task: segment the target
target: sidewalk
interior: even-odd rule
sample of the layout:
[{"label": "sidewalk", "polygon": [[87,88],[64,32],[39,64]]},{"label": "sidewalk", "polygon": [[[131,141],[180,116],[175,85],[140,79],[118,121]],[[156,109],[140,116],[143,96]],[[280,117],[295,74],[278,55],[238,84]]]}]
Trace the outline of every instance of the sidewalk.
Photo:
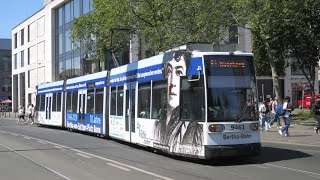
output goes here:
[{"label": "sidewalk", "polygon": [[268,131],[270,132],[261,132],[261,142],[264,143],[270,143],[291,144],[309,146],[320,147],[320,135],[316,134],[314,130],[314,128],[316,124],[315,120],[311,119],[307,120],[292,120],[291,125],[289,129],[289,132],[290,136],[288,137],[281,136],[278,131],[278,130],[275,125],[277,123],[274,123],[273,127]]}]

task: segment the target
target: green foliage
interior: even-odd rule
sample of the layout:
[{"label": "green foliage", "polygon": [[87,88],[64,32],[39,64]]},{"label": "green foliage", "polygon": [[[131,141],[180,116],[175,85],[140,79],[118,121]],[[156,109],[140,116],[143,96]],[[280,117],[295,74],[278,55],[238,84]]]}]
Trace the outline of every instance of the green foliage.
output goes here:
[{"label": "green foliage", "polygon": [[307,111],[305,110],[296,114],[292,115],[293,116],[292,119],[296,119],[303,120],[315,118],[315,116],[314,112],[310,111]]}]

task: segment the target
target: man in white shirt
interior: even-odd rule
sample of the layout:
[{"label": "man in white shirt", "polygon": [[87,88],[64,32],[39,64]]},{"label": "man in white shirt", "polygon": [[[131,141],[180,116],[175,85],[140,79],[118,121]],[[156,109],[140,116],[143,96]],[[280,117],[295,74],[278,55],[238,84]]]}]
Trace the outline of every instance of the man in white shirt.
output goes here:
[{"label": "man in white shirt", "polygon": [[289,104],[290,102],[290,97],[288,96],[286,96],[284,100],[283,109],[285,112],[284,116],[283,117],[285,122],[285,126],[279,130],[280,135],[289,136],[289,133],[288,128],[290,127],[290,123],[291,121],[290,116],[292,109],[291,109]]}]

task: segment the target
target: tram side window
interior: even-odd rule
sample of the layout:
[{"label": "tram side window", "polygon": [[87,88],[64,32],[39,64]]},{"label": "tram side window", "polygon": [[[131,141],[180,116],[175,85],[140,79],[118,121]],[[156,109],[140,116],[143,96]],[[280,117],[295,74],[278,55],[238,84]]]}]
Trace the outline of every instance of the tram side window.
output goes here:
[{"label": "tram side window", "polygon": [[157,81],[153,82],[152,95],[152,107],[151,118],[154,119],[164,119],[166,118],[167,106],[167,80],[160,80],[162,81]]},{"label": "tram side window", "polygon": [[110,100],[111,101],[110,104],[110,114],[112,115],[116,115],[116,87],[112,87],[111,89],[111,93]]},{"label": "tram side window", "polygon": [[103,99],[104,89],[96,89],[95,100],[95,114],[103,114]]},{"label": "tram side window", "polygon": [[57,93],[57,111],[61,111],[61,92],[59,93]]},{"label": "tram side window", "polygon": [[151,87],[151,83],[149,82],[147,83],[141,83],[139,84],[138,95],[138,117],[141,118],[150,118],[150,103]]},{"label": "tram side window", "polygon": [[71,102],[72,110],[71,112],[77,113],[77,109],[78,95],[78,91],[73,91],[72,94],[72,102],[71,100],[72,104]]},{"label": "tram side window", "polygon": [[203,78],[202,78],[198,81],[189,82],[187,78],[188,77],[185,77],[181,78],[181,90],[180,105],[181,109],[180,110],[181,114],[181,118],[182,120],[201,121],[205,121],[205,107],[204,109],[205,104],[204,93],[204,89]]},{"label": "tram side window", "polygon": [[72,112],[72,92],[67,92],[66,95],[67,96],[66,101],[66,111],[68,112]]},{"label": "tram side window", "polygon": [[36,111],[39,111],[40,109],[40,95],[37,95],[36,98],[36,106],[35,104],[36,108]]},{"label": "tram side window", "polygon": [[117,116],[123,116],[123,109],[124,95],[123,86],[118,86],[117,97]]},{"label": "tram side window", "polygon": [[56,102],[57,104],[56,97],[57,99],[56,93],[53,93],[52,100],[52,111],[55,112],[56,110]]},{"label": "tram side window", "polygon": [[44,95],[40,95],[40,111],[44,111],[45,109],[45,95],[43,94]]},{"label": "tram side window", "polygon": [[92,90],[88,90],[87,93],[87,113],[95,114],[93,113],[95,113],[94,110],[95,110],[94,107],[94,89],[90,89]]}]

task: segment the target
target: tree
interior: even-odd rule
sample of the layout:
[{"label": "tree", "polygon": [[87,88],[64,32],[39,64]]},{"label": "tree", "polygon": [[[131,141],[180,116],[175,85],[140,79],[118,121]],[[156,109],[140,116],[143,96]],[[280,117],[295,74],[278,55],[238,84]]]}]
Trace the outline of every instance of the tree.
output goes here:
[{"label": "tree", "polygon": [[250,8],[250,17],[249,15],[250,26],[253,38],[253,51],[257,60],[257,67],[263,70],[270,69],[265,67],[266,63],[258,63],[263,62],[267,61],[271,70],[271,72],[273,83],[273,88],[276,96],[280,95],[279,79],[279,75],[283,75],[286,63],[287,55],[285,49],[285,42],[283,41],[285,34],[284,22],[285,20],[281,17],[284,17],[284,13],[283,8],[284,2],[280,1],[260,0],[250,0],[245,2],[247,2]]},{"label": "tree", "polygon": [[311,103],[313,104],[313,100],[315,92],[315,86],[314,88],[316,77],[316,71],[319,67],[320,53],[320,2],[317,0],[311,0],[297,1],[291,0],[293,1],[288,1],[286,8],[286,36],[285,41],[287,53],[289,54],[290,58],[295,59],[291,62],[291,66],[295,69],[300,69],[308,81],[311,93]]},{"label": "tree", "polygon": [[[141,36],[144,36],[147,42],[146,46],[152,55],[171,48],[175,46],[189,42],[207,42],[217,44],[223,42],[230,26],[236,23],[234,16],[233,9],[236,7],[234,3],[239,0],[228,0],[224,1],[216,0],[206,0],[202,1],[194,0],[125,0],[118,1],[110,0],[94,0],[94,10],[91,14],[77,18],[72,29],[72,38],[74,42],[78,41],[82,41],[88,51],[90,51],[93,43],[97,43],[97,58],[100,58],[105,50],[110,48],[110,43],[111,29],[117,28],[136,29]],[[124,47],[128,46],[129,41],[128,32],[114,32],[112,45],[114,50],[120,50]]]}]

